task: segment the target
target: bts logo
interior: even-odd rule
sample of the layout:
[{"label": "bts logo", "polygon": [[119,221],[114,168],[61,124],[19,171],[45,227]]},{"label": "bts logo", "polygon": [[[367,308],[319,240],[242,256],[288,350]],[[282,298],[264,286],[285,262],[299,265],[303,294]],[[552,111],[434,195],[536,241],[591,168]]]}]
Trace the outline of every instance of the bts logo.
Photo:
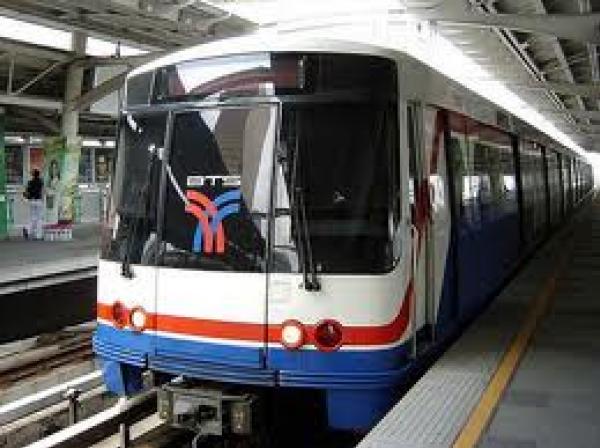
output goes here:
[{"label": "bts logo", "polygon": [[189,201],[185,208],[186,213],[192,214],[198,221],[193,240],[192,252],[197,253],[201,253],[203,248],[205,254],[210,254],[214,253],[221,254],[225,252],[225,242],[226,238],[222,221],[227,217],[233,214],[239,213],[240,209],[241,192],[240,189],[234,189],[221,194],[211,201],[207,196],[200,192],[195,190],[187,190],[186,196]]}]

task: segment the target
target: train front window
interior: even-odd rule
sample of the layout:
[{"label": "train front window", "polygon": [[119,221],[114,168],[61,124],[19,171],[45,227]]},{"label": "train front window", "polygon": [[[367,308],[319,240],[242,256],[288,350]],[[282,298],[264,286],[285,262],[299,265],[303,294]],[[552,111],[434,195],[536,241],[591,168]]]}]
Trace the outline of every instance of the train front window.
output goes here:
[{"label": "train front window", "polygon": [[159,261],[161,265],[180,268],[227,271],[264,272],[266,267],[273,153],[277,128],[278,107],[274,105],[257,104],[249,106],[205,108],[176,113],[173,125],[173,136],[167,168],[167,182],[161,254]]},{"label": "train front window", "polygon": [[273,270],[281,272],[299,272],[311,270],[317,273],[382,273],[391,269],[393,262],[392,244],[393,232],[399,221],[399,203],[397,167],[397,117],[395,104],[356,104],[338,104],[284,105],[280,145],[276,169],[276,190],[274,218]]},{"label": "train front window", "polygon": [[163,150],[167,115],[164,112],[144,115],[126,114],[121,118],[119,128],[118,155],[115,177],[112,181],[112,195],[102,239],[102,257],[110,260],[136,264],[153,264],[153,251],[155,247],[157,232],[156,220],[157,212],[156,208],[161,166],[160,157]]},{"label": "train front window", "polygon": [[[206,270],[252,272],[283,272],[320,273],[384,273],[394,267],[393,239],[400,224],[397,93],[396,67],[393,61],[381,57],[347,54],[289,53],[258,53],[188,61],[156,69],[150,103],[144,107],[131,103],[132,110],[170,110],[171,142],[163,143],[166,119],[154,124],[156,136],[148,134],[148,118],[128,115],[121,125],[122,133],[117,180],[116,223],[110,246],[112,258],[132,262],[155,260],[162,266]],[[157,193],[158,168],[162,168],[164,192]],[[159,208],[165,212],[156,220],[158,197],[165,199]]]}]

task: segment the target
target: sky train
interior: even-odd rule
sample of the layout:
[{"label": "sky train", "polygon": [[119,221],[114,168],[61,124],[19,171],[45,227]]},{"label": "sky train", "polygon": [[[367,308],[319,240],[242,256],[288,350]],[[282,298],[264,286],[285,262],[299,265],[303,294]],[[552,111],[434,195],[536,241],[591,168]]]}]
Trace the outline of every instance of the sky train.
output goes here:
[{"label": "sky train", "polygon": [[93,349],[102,362],[106,386],[118,394],[133,394],[142,387],[142,372],[149,369],[164,379],[180,377],[160,390],[159,414],[175,425],[215,434],[228,430],[240,434],[249,432],[253,404],[260,391],[275,388],[320,390],[330,428],[369,429],[395,401],[394,391],[424,356],[444,345],[484,307],[523,260],[583,201],[592,186],[591,168],[583,159],[537,130],[405,54],[356,42],[315,38],[250,36],[219,41],[183,50],[137,69],[128,76],[119,129],[118,152],[111,201],[104,229],[98,279],[97,326]]}]

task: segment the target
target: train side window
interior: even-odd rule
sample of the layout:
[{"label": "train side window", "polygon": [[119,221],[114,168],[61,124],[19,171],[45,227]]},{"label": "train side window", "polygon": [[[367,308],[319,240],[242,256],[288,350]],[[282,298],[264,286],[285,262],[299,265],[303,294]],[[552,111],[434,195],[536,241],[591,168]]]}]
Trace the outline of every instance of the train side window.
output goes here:
[{"label": "train side window", "polygon": [[493,197],[492,188],[492,183],[494,183],[494,177],[492,172],[494,169],[490,160],[494,155],[493,151],[486,145],[478,142],[474,142],[473,147],[473,159],[474,177],[478,179],[477,183],[479,187],[476,194],[482,206],[487,206],[491,205]]},{"label": "train side window", "polygon": [[455,206],[456,213],[459,217],[463,215],[462,198],[462,190],[464,170],[459,138],[455,135],[451,135],[449,142],[449,151],[452,168],[453,180],[454,184],[453,186]]},{"label": "train side window", "polygon": [[415,123],[416,117],[415,104],[410,104],[407,108],[407,131],[409,158],[409,171],[408,194],[409,205],[410,209],[412,222],[414,223],[416,219],[415,212],[416,202],[417,180],[418,182],[417,171],[417,165],[418,149],[417,147]]},{"label": "train side window", "polygon": [[474,176],[478,181],[479,188],[478,201],[483,219],[488,220],[495,220],[509,213],[515,213],[517,209],[516,180],[513,150],[508,141],[504,141],[507,134],[498,134],[486,128],[489,140],[479,140],[473,142],[473,156]]}]

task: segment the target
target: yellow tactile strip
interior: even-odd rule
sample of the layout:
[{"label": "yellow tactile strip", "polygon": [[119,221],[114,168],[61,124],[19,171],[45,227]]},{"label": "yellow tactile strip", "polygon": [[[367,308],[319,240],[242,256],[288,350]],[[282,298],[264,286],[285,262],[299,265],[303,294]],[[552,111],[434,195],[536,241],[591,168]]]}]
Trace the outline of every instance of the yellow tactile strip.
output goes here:
[{"label": "yellow tactile strip", "polygon": [[503,356],[488,385],[453,444],[453,448],[471,448],[476,446],[484,433],[502,397],[527,349],[536,329],[548,310],[552,299],[556,291],[558,280],[566,265],[570,249],[562,253],[552,274],[542,289],[535,298],[530,306],[524,322]]}]

